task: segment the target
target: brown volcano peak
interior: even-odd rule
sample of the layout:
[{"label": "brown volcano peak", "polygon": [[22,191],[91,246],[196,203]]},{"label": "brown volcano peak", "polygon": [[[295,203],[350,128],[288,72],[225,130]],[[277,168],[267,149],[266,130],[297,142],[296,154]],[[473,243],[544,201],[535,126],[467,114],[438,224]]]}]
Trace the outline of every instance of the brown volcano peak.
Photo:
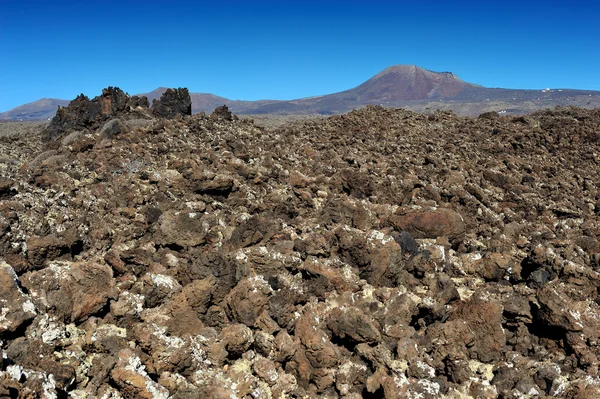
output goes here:
[{"label": "brown volcano peak", "polygon": [[397,65],[387,68],[364,83],[357,87],[348,91],[359,96],[360,100],[379,102],[418,100],[423,100],[435,98],[449,98],[454,97],[467,87],[472,85],[463,81],[452,72],[435,72],[412,65]]}]

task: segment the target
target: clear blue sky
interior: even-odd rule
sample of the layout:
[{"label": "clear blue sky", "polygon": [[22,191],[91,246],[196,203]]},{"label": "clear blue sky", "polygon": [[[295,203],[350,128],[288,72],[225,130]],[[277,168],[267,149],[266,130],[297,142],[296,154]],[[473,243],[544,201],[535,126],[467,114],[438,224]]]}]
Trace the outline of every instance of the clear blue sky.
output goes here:
[{"label": "clear blue sky", "polygon": [[159,86],[187,87],[193,92],[212,93],[232,99],[290,99],[331,93],[354,87],[390,65],[415,64],[434,71],[452,71],[464,80],[490,87],[527,88],[576,88],[600,90],[600,1],[352,1],[232,1],[168,1],[88,0],[66,1],[0,0],[0,112],[44,97],[71,99],[80,93],[93,97],[108,85],[118,86],[131,94],[150,91]]}]

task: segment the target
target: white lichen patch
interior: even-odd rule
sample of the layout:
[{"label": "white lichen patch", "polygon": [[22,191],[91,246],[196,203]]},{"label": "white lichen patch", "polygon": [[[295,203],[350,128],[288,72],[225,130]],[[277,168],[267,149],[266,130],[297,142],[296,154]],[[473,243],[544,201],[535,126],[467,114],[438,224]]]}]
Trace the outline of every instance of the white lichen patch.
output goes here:
[{"label": "white lichen patch", "polygon": [[142,363],[140,358],[136,356],[132,356],[128,358],[128,362],[126,366],[125,365],[125,370],[133,372],[138,374],[144,378],[146,391],[151,394],[154,399],[166,399],[169,397],[169,393],[166,389],[155,382],[148,376],[145,366]]},{"label": "white lichen patch", "polygon": [[24,370],[22,369],[24,368],[18,365],[10,365],[6,368],[6,372],[9,377],[14,380],[20,380],[23,375]]},{"label": "white lichen patch", "polygon": [[154,274],[150,274],[151,279],[155,286],[161,287],[165,287],[171,290],[172,290],[177,286],[179,286],[178,282],[172,277],[167,275],[161,274]]},{"label": "white lichen patch", "polygon": [[10,308],[6,307],[2,307],[1,309],[0,307],[0,329],[5,329],[9,328],[12,324],[10,320],[8,320],[6,316],[9,314]]},{"label": "white lichen patch", "polygon": [[42,383],[43,397],[47,399],[57,399],[58,395],[56,391],[56,382],[53,375],[51,374],[47,374],[49,375],[44,375],[44,378]]},{"label": "white lichen patch", "polygon": [[261,292],[265,294],[273,292],[273,290],[266,280],[265,279],[263,275],[254,275],[256,276],[249,277],[248,280],[250,283],[251,288],[252,286],[252,291],[250,292],[256,292],[260,290]]},{"label": "white lichen patch", "polygon": [[491,381],[494,376],[494,365],[490,364],[482,363],[478,361],[474,360],[469,360],[468,366],[471,371],[479,376],[482,380],[487,381]]},{"label": "white lichen patch", "polygon": [[97,327],[91,337],[91,341],[95,341],[99,339],[102,339],[111,337],[126,338],[127,332],[125,328],[121,328],[113,324],[104,324]]},{"label": "white lichen patch", "polygon": [[425,393],[434,397],[438,396],[440,393],[440,385],[436,382],[431,381],[426,379],[419,379],[418,384],[422,389]]},{"label": "white lichen patch", "polygon": [[568,313],[571,317],[571,319],[573,323],[577,328],[582,329],[584,326],[581,319],[581,313],[577,310],[569,310]]},{"label": "white lichen patch", "polygon": [[190,337],[190,345],[192,357],[199,366],[203,364],[209,366],[213,363],[207,358],[207,354],[203,347],[203,343],[208,339],[201,335],[199,335]]},{"label": "white lichen patch", "polygon": [[368,234],[367,238],[370,244],[378,244],[383,246],[390,242],[394,241],[393,237],[382,232],[378,230],[373,230]]},{"label": "white lichen patch", "polygon": [[176,267],[179,263],[179,258],[178,258],[174,255],[170,253],[168,253],[165,255],[166,261],[168,266],[172,267]]},{"label": "white lichen patch", "polygon": [[58,261],[54,261],[49,263],[47,269],[54,273],[55,277],[60,280],[67,278],[71,267],[71,263],[69,262]]},{"label": "white lichen patch", "polygon": [[409,384],[408,378],[406,377],[405,373],[399,373],[393,375],[393,379],[395,386],[399,389],[400,389],[408,384]]},{"label": "white lichen patch", "polygon": [[31,313],[36,314],[36,310],[34,305],[29,298],[22,304],[22,307],[23,311],[27,313]]},{"label": "white lichen patch", "polygon": [[47,344],[51,344],[60,339],[64,339],[66,337],[66,333],[63,327],[65,327],[54,323],[49,323],[43,330],[42,336],[42,341]]},{"label": "white lichen patch", "polygon": [[160,340],[160,342],[164,344],[169,350],[182,348],[186,344],[185,340],[179,337],[166,335],[167,327],[157,325],[156,323],[152,323],[152,327],[155,331],[151,334]]},{"label": "white lichen patch", "polygon": [[242,250],[238,250],[235,254],[234,258],[239,262],[246,262],[248,261],[248,257],[246,253],[245,254]]},{"label": "white lichen patch", "polygon": [[119,296],[118,301],[111,305],[111,309],[116,313],[120,315],[131,314],[138,316],[144,311],[145,296],[140,294],[134,294],[129,291],[123,291]]},{"label": "white lichen patch", "polygon": [[416,365],[419,370],[420,370],[430,378],[434,378],[435,376],[435,369],[424,362],[420,360],[417,360]]}]

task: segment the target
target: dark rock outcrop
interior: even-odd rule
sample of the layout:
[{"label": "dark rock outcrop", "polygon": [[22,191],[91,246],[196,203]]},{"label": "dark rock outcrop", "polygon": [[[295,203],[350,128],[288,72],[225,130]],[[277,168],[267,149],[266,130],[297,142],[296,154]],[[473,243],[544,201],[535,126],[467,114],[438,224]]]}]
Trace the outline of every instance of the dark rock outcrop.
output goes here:
[{"label": "dark rock outcrop", "polygon": [[51,122],[42,133],[42,141],[46,149],[57,148],[61,145],[60,140],[70,133],[78,131],[93,132],[101,128],[101,138],[113,138],[125,130],[123,123],[114,119],[152,119],[150,112],[158,117],[167,118],[172,118],[178,115],[191,115],[191,99],[187,89],[167,89],[159,101],[155,101],[149,111],[149,100],[144,96],[130,96],[117,87],[108,87],[102,91],[101,95],[91,99],[81,94],[66,107],[60,107]]},{"label": "dark rock outcrop", "polygon": [[217,119],[222,119],[229,120],[229,121],[233,120],[233,116],[231,112],[227,106],[226,105],[222,105],[222,106],[216,108],[211,115],[212,118]]},{"label": "dark rock outcrop", "polygon": [[168,89],[164,92],[159,100],[154,100],[151,107],[152,113],[158,117],[167,118],[172,118],[178,115],[191,115],[192,111],[192,101],[189,92],[187,88],[180,88],[176,89]]}]

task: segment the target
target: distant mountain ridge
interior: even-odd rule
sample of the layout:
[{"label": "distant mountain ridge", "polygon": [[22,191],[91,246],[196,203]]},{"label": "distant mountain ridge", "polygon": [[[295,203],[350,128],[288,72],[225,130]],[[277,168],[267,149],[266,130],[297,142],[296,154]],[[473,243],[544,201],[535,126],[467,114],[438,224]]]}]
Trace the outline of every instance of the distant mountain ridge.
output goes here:
[{"label": "distant mountain ridge", "polygon": [[65,100],[50,98],[42,98],[42,99],[16,107],[6,112],[0,113],[0,120],[42,120],[51,119],[55,114],[58,106],[67,106],[70,102],[69,100]]},{"label": "distant mountain ridge", "polygon": [[[209,112],[225,103],[236,114],[328,114],[343,113],[369,104],[382,105],[388,107],[402,107],[417,111],[429,109],[450,109],[459,114],[474,115],[489,111],[499,111],[505,113],[524,113],[560,105],[573,105],[586,108],[600,108],[600,91],[563,89],[545,90],[532,90],[489,88],[466,82],[451,72],[435,72],[412,65],[397,65],[389,67],[358,86],[348,90],[327,95],[291,100],[271,100],[249,101],[232,100],[209,93],[190,93],[192,100],[192,112],[197,113],[202,111]],[[42,99],[0,114],[0,120],[43,120],[53,117],[58,106],[66,106],[70,101],[54,99]],[[145,94],[151,103],[153,99],[158,99],[167,88],[161,87]]]}]

